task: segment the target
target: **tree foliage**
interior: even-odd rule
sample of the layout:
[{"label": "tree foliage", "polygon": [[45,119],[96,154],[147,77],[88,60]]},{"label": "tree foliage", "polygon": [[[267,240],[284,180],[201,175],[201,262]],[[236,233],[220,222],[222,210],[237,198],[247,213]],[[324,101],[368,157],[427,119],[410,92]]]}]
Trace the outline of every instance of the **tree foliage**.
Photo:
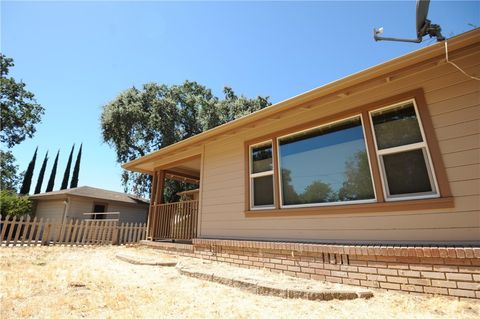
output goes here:
[{"label": "tree foliage", "polygon": [[18,166],[15,163],[15,159],[13,155],[10,151],[6,151],[0,150],[0,190],[9,190],[14,191],[17,189],[20,178],[17,175]]},{"label": "tree foliage", "polygon": [[14,191],[8,190],[3,190],[3,188],[0,192],[0,214],[5,217],[6,216],[14,216],[27,215],[31,214],[32,210],[32,206],[31,202],[27,196],[21,196],[17,195]]},{"label": "tree foliage", "polygon": [[37,194],[41,192],[41,188],[43,183],[44,176],[48,160],[48,150],[47,153],[46,152],[40,171],[38,177],[36,186],[34,192],[34,194]]},{"label": "tree foliage", "polygon": [[302,191],[299,195],[292,184],[291,170],[287,169],[282,169],[282,185],[283,203],[287,205],[307,204],[314,203],[319,203],[335,201],[336,199],[336,195],[330,184],[319,180],[314,180],[304,188],[303,193]]},{"label": "tree foliage", "polygon": [[31,161],[30,161],[24,176],[23,182],[20,190],[19,194],[24,195],[28,195],[30,191],[32,179],[34,171],[37,154],[38,148],[38,146],[35,151]]},{"label": "tree foliage", "polygon": [[[182,84],[169,86],[152,83],[146,84],[140,89],[133,87],[123,92],[112,101],[104,106],[101,116],[101,123],[103,140],[115,149],[118,163],[127,162],[192,136],[270,105],[267,97],[258,97],[251,99],[241,96],[237,96],[231,88],[224,87],[224,98],[215,97],[210,89],[195,82],[186,81]],[[122,181],[126,192],[132,192],[139,195],[148,195],[150,186],[150,178],[145,175],[125,171],[122,176]],[[178,187],[171,187],[173,192]],[[172,185],[167,183],[167,189]]]},{"label": "tree foliage", "polygon": [[72,159],[75,145],[73,145],[69,156],[68,159],[64,174],[64,175],[61,186],[61,190],[69,188],[68,187],[68,182],[70,174]]},{"label": "tree foliage", "polygon": [[345,173],[346,179],[339,191],[339,200],[343,201],[350,200],[356,200],[369,199],[374,197],[374,193],[367,152],[365,151],[357,151],[350,159],[345,162]]},{"label": "tree foliage", "polygon": [[49,179],[46,190],[45,192],[49,192],[53,191],[57,168],[59,156],[59,150],[54,161]]},{"label": "tree foliage", "polygon": [[8,76],[10,68],[14,66],[13,60],[0,53],[0,103],[2,119],[0,123],[0,142],[5,144],[9,147],[19,144],[27,137],[32,137],[36,130],[34,125],[39,123],[44,112],[44,108],[36,102],[34,94],[25,89],[26,84],[22,82],[18,82],[13,78]]},{"label": "tree foliage", "polygon": [[72,175],[71,183],[70,184],[70,188],[76,188],[78,185],[79,175],[80,167],[80,163],[82,154],[82,150],[83,144],[81,144],[79,151],[77,155],[76,161],[74,167]]},{"label": "tree foliage", "polygon": [[[44,108],[36,102],[34,94],[25,89],[25,84],[21,81],[17,82],[13,77],[8,77],[10,69],[15,66],[13,60],[0,53],[0,112],[1,116],[0,125],[0,142],[3,150],[0,151],[0,170],[0,189],[3,190],[15,191],[22,177],[17,174],[18,167],[15,164],[15,159],[11,151],[5,151],[3,147],[10,148],[22,142],[27,137],[32,137],[35,132],[35,124],[39,123],[44,112]],[[26,171],[24,177],[29,177]]]},{"label": "tree foliage", "polygon": [[335,201],[336,199],[336,193],[332,189],[331,185],[320,180],[315,180],[306,187],[304,191],[301,195],[301,203],[319,203]]}]

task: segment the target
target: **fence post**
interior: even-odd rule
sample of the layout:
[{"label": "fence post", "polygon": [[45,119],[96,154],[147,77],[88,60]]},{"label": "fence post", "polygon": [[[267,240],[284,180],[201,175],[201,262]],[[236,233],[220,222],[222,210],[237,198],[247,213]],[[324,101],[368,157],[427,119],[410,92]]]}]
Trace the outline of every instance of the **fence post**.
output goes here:
[{"label": "fence post", "polygon": [[11,242],[12,237],[16,222],[16,216],[12,216],[12,219],[9,225],[9,231],[6,240],[6,246],[9,246],[10,240]]},{"label": "fence post", "polygon": [[2,226],[1,229],[0,240],[0,244],[5,239],[5,235],[6,231],[10,216],[6,215],[4,221],[3,220],[2,222],[0,218],[0,222]]},{"label": "fence post", "polygon": [[112,245],[119,245],[119,227],[118,222],[113,229],[112,234]]},{"label": "fence post", "polygon": [[19,239],[19,237],[22,231],[23,225],[24,216],[22,215],[19,220],[18,223],[17,227],[14,227],[15,235],[13,241],[13,242],[14,247],[17,243]]},{"label": "fence post", "polygon": [[42,245],[48,245],[49,241],[50,232],[51,228],[51,223],[50,225],[49,220],[47,217],[45,224],[42,239]]},{"label": "fence post", "polygon": [[34,217],[33,222],[32,220],[29,234],[27,244],[29,246],[31,245],[36,228],[37,224],[37,217]]},{"label": "fence post", "polygon": [[25,221],[24,222],[23,232],[21,234],[21,246],[23,246],[25,242],[26,237],[27,239],[30,223],[30,217],[28,214],[27,217]]},{"label": "fence post", "polygon": [[[34,240],[35,245],[36,247],[40,239],[40,235],[45,231],[43,220],[43,216],[42,218],[40,218]],[[40,241],[41,246],[43,243],[43,239],[41,243]]]}]

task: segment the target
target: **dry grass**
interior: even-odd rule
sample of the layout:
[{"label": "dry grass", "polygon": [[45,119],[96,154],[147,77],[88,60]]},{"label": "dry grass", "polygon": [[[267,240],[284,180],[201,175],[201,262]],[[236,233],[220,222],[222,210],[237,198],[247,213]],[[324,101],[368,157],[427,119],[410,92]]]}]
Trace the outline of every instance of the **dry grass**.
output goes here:
[{"label": "dry grass", "polygon": [[180,318],[370,318],[480,318],[480,301],[460,301],[444,297],[430,297],[375,291],[375,297],[369,300],[329,301],[286,300],[281,298],[261,296],[218,284],[180,276],[174,268],[132,265],[118,260],[113,256],[120,251],[138,252],[149,254],[153,252],[140,248],[108,247],[25,247],[23,248],[0,248],[0,318]]}]

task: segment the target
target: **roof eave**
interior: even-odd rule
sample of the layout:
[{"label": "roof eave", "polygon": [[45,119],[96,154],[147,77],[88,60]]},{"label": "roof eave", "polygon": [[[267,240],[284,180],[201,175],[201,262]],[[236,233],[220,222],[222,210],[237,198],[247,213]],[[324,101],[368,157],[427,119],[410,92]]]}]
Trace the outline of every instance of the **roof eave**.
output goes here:
[{"label": "roof eave", "polygon": [[[126,163],[122,165],[124,169],[137,172],[149,174],[153,174],[153,171],[143,169],[138,166],[141,164],[159,158],[177,150],[203,142],[214,137],[250,124],[254,121],[257,121],[287,110],[298,105],[321,97],[334,92],[347,88],[351,86],[380,76],[408,66],[413,65],[427,59],[440,56],[445,53],[444,42],[439,42],[434,44],[371,67],[318,87],[242,117],[168,146]],[[480,28],[478,28],[454,37],[448,40],[449,52],[469,45],[479,41],[480,33]]]}]

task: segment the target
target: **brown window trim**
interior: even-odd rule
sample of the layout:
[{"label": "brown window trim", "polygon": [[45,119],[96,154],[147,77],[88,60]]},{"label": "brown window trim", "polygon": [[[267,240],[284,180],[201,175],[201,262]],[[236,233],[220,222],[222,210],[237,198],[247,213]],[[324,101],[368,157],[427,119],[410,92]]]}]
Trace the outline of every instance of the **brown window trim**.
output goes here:
[{"label": "brown window trim", "polygon": [[278,174],[277,148],[276,141],[276,137],[271,135],[262,137],[261,139],[256,138],[245,143],[245,181],[246,185],[245,204],[245,210],[259,211],[264,210],[270,211],[267,209],[251,209],[250,186],[250,146],[257,144],[264,142],[272,142],[272,165],[273,169],[274,205],[275,209],[280,209],[279,179]]},{"label": "brown window trim", "polygon": [[[256,138],[245,142],[245,217],[260,217],[314,215],[329,213],[381,212],[386,211],[420,210],[442,208],[452,208],[454,204],[443,161],[431,118],[424,95],[423,89],[419,88],[385,99],[380,100],[329,116]],[[365,204],[352,204],[296,208],[280,208],[279,179],[277,155],[277,137],[314,127],[334,121],[353,116],[358,114],[362,115],[366,144],[369,156],[376,197],[377,202]],[[369,111],[395,104],[415,98],[415,100],[425,135],[438,185],[440,197],[431,199],[416,199],[385,202],[385,195],[382,186],[376,151],[373,139],[373,134],[370,123]],[[272,140],[274,167],[274,199],[275,209],[267,210],[250,210],[250,185],[249,181],[250,145],[266,140]]]}]

